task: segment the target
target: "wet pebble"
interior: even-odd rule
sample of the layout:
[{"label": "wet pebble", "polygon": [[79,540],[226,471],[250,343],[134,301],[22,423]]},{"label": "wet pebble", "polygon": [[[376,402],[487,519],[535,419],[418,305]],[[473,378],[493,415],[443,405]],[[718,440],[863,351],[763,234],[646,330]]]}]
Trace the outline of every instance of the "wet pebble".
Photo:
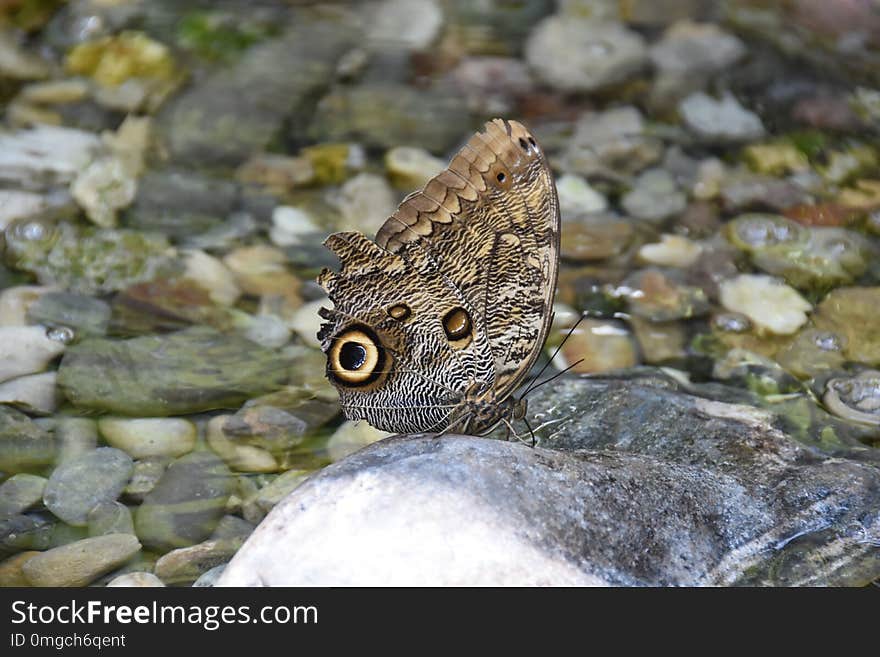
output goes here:
[{"label": "wet pebble", "polygon": [[290,318],[288,325],[299,337],[306,345],[320,349],[320,343],[317,338],[317,334],[321,327],[323,321],[318,314],[318,310],[322,307],[332,307],[332,302],[325,298],[323,298],[303,304]]},{"label": "wet pebble", "polygon": [[665,73],[672,73],[684,76],[721,71],[734,64],[746,54],[746,46],[739,38],[710,23],[698,23],[687,20],[674,23],[668,28],[661,39],[650,48],[650,59],[654,66]]},{"label": "wet pebble", "polygon": [[880,326],[880,287],[846,287],[833,290],[818,304],[813,320],[816,328],[832,332],[843,338],[843,352],[847,360],[875,365],[880,365],[880,331],[866,328]]},{"label": "wet pebble", "polygon": [[807,322],[807,314],[813,307],[795,290],[778,279],[770,276],[762,275],[743,274],[732,279],[722,282],[720,288],[720,301],[726,309],[746,315],[758,329],[781,335],[791,334]]},{"label": "wet pebble", "polygon": [[225,266],[221,260],[201,250],[191,249],[183,253],[185,264],[184,277],[195,282],[208,293],[210,300],[216,304],[226,307],[231,306],[238,300],[242,293],[232,272]]},{"label": "wet pebble", "polygon": [[115,501],[119,497],[129,480],[133,470],[133,460],[122,451],[111,447],[103,447],[66,461],[54,470],[47,483],[43,498],[45,505],[52,513],[65,522],[74,526],[86,526],[88,522],[88,514],[98,503]]},{"label": "wet pebble", "polygon": [[640,35],[615,22],[595,22],[575,17],[556,15],[545,19],[537,25],[528,38],[525,48],[525,59],[540,80],[557,89],[570,92],[588,92],[627,80],[641,69],[647,57],[645,42]]},{"label": "wet pebble", "polygon": [[164,474],[170,462],[168,457],[152,457],[135,461],[132,476],[124,491],[125,496],[137,502],[142,502],[144,498],[155,486]]},{"label": "wet pebble", "polygon": [[0,562],[0,588],[13,587],[29,587],[30,583],[25,576],[22,570],[25,563],[33,557],[42,553],[38,551],[24,551],[9,557]]},{"label": "wet pebble", "polygon": [[216,454],[222,458],[231,469],[243,472],[276,472],[279,468],[278,463],[273,455],[261,447],[238,443],[228,438],[224,431],[224,425],[232,416],[222,415],[213,418],[208,424],[206,431],[206,437],[208,445]]},{"label": "wet pebble", "polygon": [[112,534],[110,535],[87,538],[44,552],[29,559],[22,567],[22,571],[29,583],[33,586],[51,587],[66,586],[86,586],[100,576],[120,566],[137,554],[141,547],[136,537],[129,534]]},{"label": "wet pebble", "polygon": [[47,480],[43,477],[25,473],[20,473],[10,477],[0,485],[0,518],[6,518],[23,513],[41,501]]},{"label": "wet pebble", "polygon": [[58,328],[65,327],[72,329],[77,338],[92,336],[102,336],[106,334],[111,316],[111,308],[105,301],[86,295],[60,291],[51,291],[37,298],[28,308],[27,316],[30,322]]},{"label": "wet pebble", "polygon": [[697,92],[684,99],[678,107],[684,124],[698,137],[707,141],[722,142],[748,141],[761,138],[765,132],[763,124],[757,115],[743,107],[731,93],[725,92],[720,99],[716,99],[702,92]]},{"label": "wet pebble", "polygon": [[17,182],[24,188],[33,189],[36,184],[46,186],[69,183],[84,169],[101,148],[100,138],[91,133],[74,129],[45,125],[41,125],[29,130],[0,134],[0,179]]},{"label": "wet pebble", "polygon": [[173,550],[165,554],[156,561],[155,573],[162,581],[171,586],[175,585],[190,584],[198,579],[201,575],[210,570],[229,561],[243,543],[246,537],[241,536],[229,538],[208,540],[194,545]]},{"label": "wet pebble", "polygon": [[650,364],[660,364],[686,357],[686,335],[683,325],[678,322],[653,322],[637,316],[631,316],[629,322],[640,349],[641,360]]},{"label": "wet pebble", "polygon": [[602,213],[581,217],[577,220],[564,222],[561,239],[561,256],[565,261],[584,262],[607,259],[621,254],[629,247],[635,235],[635,229],[629,221],[610,214]]},{"label": "wet pebble", "polygon": [[664,321],[699,316],[707,313],[709,309],[708,297],[702,288],[686,284],[680,280],[681,276],[674,270],[645,269],[634,272],[625,278],[617,290],[617,294],[625,298],[631,313],[653,321]]},{"label": "wet pebble", "polygon": [[44,327],[33,326],[0,327],[0,382],[30,374],[38,373],[44,370],[52,360],[65,351],[65,345],[61,342],[48,338]]},{"label": "wet pebble", "polygon": [[562,159],[563,170],[587,176],[601,174],[615,177],[631,175],[662,158],[663,144],[659,139],[645,134],[644,118],[637,108],[630,106],[622,106],[599,112],[589,112],[580,117],[575,126],[575,133],[568,141]]},{"label": "wet pebble", "polygon": [[135,514],[135,528],[138,536],[145,546],[162,552],[181,547],[186,547],[204,540],[211,534],[224,513],[226,503],[233,490],[234,482],[230,472],[220,458],[208,452],[194,452],[176,460],[170,465],[154,488],[147,494]]},{"label": "wet pebble", "polygon": [[311,235],[322,231],[316,223],[310,213],[300,207],[286,206],[278,206],[273,210],[272,217],[273,226],[270,231],[270,238],[275,245],[282,247],[297,245],[301,243],[304,235]]},{"label": "wet pebble", "polygon": [[283,296],[296,305],[299,301],[300,282],[287,268],[287,257],[281,249],[264,245],[256,245],[236,248],[225,255],[222,260],[224,265],[233,273],[237,284],[243,292],[256,296],[275,294]]},{"label": "wet pebble", "polygon": [[193,584],[193,588],[208,587],[213,587],[219,579],[226,567],[226,564],[221,564],[210,569],[202,574]]},{"label": "wet pebble", "polygon": [[23,376],[0,383],[0,403],[17,407],[35,415],[49,415],[55,412],[60,404],[61,400],[57,386],[57,375],[55,371],[38,374]]},{"label": "wet pebble", "polygon": [[775,360],[790,373],[801,379],[813,378],[823,372],[841,368],[845,360],[843,353],[844,340],[835,333],[811,328],[805,328],[798,333],[789,345],[780,350],[775,356]]},{"label": "wet pebble", "polygon": [[681,212],[686,208],[687,200],[684,194],[679,191],[672,175],[664,169],[649,169],[638,176],[632,189],[623,196],[621,203],[629,215],[641,220],[658,223]]},{"label": "wet pebble", "polygon": [[556,179],[557,193],[562,217],[573,217],[581,214],[601,212],[607,209],[608,203],[606,198],[600,193],[593,189],[583,177],[570,174],[565,174]]},{"label": "wet pebble", "polygon": [[383,177],[369,173],[360,173],[343,184],[339,191],[327,200],[340,211],[339,228],[343,230],[358,230],[373,236],[396,208],[395,197],[389,185]]},{"label": "wet pebble", "polygon": [[685,237],[677,235],[663,234],[659,243],[647,244],[639,248],[639,257],[644,261],[653,265],[685,268],[689,267],[697,261],[702,251],[701,245]]},{"label": "wet pebble", "polygon": [[133,572],[120,575],[114,578],[107,583],[106,587],[130,587],[134,588],[151,587],[164,587],[165,583],[152,573],[146,572]]},{"label": "wet pebble", "polygon": [[132,513],[128,507],[117,501],[103,501],[95,505],[89,512],[87,518],[88,536],[97,536],[120,533],[125,534],[135,534]]},{"label": "wet pebble", "polygon": [[98,430],[107,443],[123,451],[135,459],[142,459],[152,457],[177,457],[189,453],[196,445],[196,429],[192,422],[181,418],[152,418],[132,419],[116,417],[105,417],[98,420]]},{"label": "wet pebble", "polygon": [[131,204],[135,197],[137,186],[135,178],[119,159],[114,157],[105,157],[94,161],[81,171],[71,186],[70,192],[92,222],[101,227],[112,227],[116,225],[118,212]]},{"label": "wet pebble", "polygon": [[[257,505],[267,513],[279,502],[309,477],[312,471],[292,469],[280,474],[267,485],[261,488],[255,499]],[[369,444],[376,441],[367,435],[364,439],[370,442],[364,443],[360,435],[354,436],[354,427],[348,427],[344,432],[346,437],[337,439],[331,452],[331,457],[334,461],[339,460],[338,456],[341,451],[347,451],[342,448],[343,444],[353,445]],[[384,435],[377,438],[381,439]]]},{"label": "wet pebble", "polygon": [[0,470],[11,474],[39,468],[52,462],[56,453],[56,447],[54,437],[29,419],[25,414],[0,404]]},{"label": "wet pebble", "polygon": [[383,0],[378,6],[371,10],[370,18],[366,27],[366,38],[371,47],[377,50],[417,50],[427,48],[437,37],[442,29],[444,20],[443,11],[435,0]]}]

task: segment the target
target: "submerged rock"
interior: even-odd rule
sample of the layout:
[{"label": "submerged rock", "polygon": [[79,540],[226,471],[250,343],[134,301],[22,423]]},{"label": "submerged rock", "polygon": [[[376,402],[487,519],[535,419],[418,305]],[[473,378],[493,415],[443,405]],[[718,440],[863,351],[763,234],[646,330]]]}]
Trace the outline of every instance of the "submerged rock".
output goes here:
[{"label": "submerged rock", "polygon": [[530,35],[525,47],[525,58],[539,79],[557,89],[572,92],[588,92],[624,81],[639,71],[645,62],[647,53],[643,37],[615,22],[597,22],[577,17],[557,15],[548,18],[538,24]]},{"label": "submerged rock", "polygon": [[194,452],[178,459],[171,464],[135,513],[135,527],[138,536],[145,546],[164,552],[177,548],[193,545],[208,538],[223,515],[227,500],[232,492],[234,482],[230,472],[220,459],[209,452]]},{"label": "submerged rock", "polygon": [[41,284],[61,287],[73,292],[88,295],[112,292],[178,269],[176,254],[164,236],[123,229],[116,230],[91,226],[83,227],[66,222],[55,222],[32,219],[13,222],[5,230],[7,263],[15,268],[35,274]]},{"label": "submerged rock", "polygon": [[680,103],[679,110],[686,126],[697,136],[707,141],[728,142],[754,140],[762,137],[765,133],[763,124],[757,115],[743,107],[731,93],[725,93],[718,101],[702,92],[698,92],[689,96]]},{"label": "submerged rock", "polygon": [[129,416],[156,417],[182,414],[227,407],[236,407],[247,399],[277,389],[287,378],[286,364],[275,351],[263,348],[244,338],[225,334],[203,327],[194,327],[176,333],[123,340],[94,339],[85,341],[69,349],[59,368],[58,381],[70,401],[76,406]]},{"label": "submerged rock", "polygon": [[51,463],[56,455],[56,444],[52,435],[30,420],[26,415],[0,403],[0,471],[13,474],[42,467]]},{"label": "submerged rock", "polygon": [[111,447],[102,447],[66,461],[53,472],[46,486],[43,498],[47,508],[55,515],[65,522],[75,526],[87,526],[89,513],[97,504],[116,501],[128,482],[133,470],[133,460],[122,451]]},{"label": "submerged rock", "polygon": [[836,289],[829,293],[817,307],[814,317],[814,325],[819,329],[833,332],[841,337],[843,341],[842,351],[848,360],[876,366],[880,364],[880,331],[870,329],[880,326],[880,287],[850,287]]},{"label": "submerged rock", "polygon": [[720,284],[720,301],[726,309],[746,315],[757,328],[777,334],[792,334],[807,321],[807,314],[813,307],[798,292],[781,281],[770,276],[743,274]]},{"label": "submerged rock", "polygon": [[[463,436],[403,436],[384,440],[313,476],[273,509],[229,564],[217,584],[231,586],[294,585],[865,585],[880,574],[875,545],[880,527],[877,510],[880,475],[874,466],[814,454],[775,428],[772,413],[684,394],[658,378],[637,381],[569,379],[530,399],[536,421],[551,419],[564,421],[539,447]],[[358,535],[358,549],[352,552],[345,537]]]}]

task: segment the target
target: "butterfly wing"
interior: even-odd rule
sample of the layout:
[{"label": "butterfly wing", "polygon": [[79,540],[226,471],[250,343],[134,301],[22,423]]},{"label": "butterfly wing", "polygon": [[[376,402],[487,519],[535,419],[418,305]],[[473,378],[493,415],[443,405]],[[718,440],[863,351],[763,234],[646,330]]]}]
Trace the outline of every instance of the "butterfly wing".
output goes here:
[{"label": "butterfly wing", "polygon": [[551,309],[557,281],[560,226],[560,214],[555,186],[547,160],[531,133],[518,122],[494,119],[468,141],[446,169],[423,188],[408,197],[377,233],[377,245],[453,282],[473,306],[488,340],[494,364],[493,386],[496,399],[501,400],[513,392],[531,368],[540,353],[552,317]]},{"label": "butterfly wing", "polygon": [[389,431],[436,431],[462,408],[466,393],[476,383],[499,401],[510,395],[531,367],[540,352],[548,328],[557,275],[559,228],[559,208],[552,176],[544,156],[531,134],[519,123],[495,119],[466,143],[447,169],[405,199],[377,233],[375,244],[358,232],[332,234],[324,244],[338,255],[343,266],[338,274],[325,270],[318,279],[336,307],[322,312],[326,322],[318,335],[328,359],[328,376],[340,392],[340,401],[347,418],[362,419]]}]

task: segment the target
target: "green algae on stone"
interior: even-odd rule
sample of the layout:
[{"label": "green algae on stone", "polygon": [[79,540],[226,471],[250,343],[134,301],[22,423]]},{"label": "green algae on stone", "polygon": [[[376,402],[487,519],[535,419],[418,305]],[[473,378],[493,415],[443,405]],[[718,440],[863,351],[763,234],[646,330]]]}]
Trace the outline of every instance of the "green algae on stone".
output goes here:
[{"label": "green algae on stone", "polygon": [[170,465],[154,488],[146,497],[135,513],[135,528],[138,536],[145,546],[161,551],[190,546],[208,538],[223,515],[228,500],[233,491],[235,481],[229,470],[220,458],[209,452],[194,452],[176,460]]},{"label": "green algae on stone", "polygon": [[842,350],[847,360],[873,365],[880,365],[880,307],[880,287],[849,287],[836,289],[829,293],[817,307],[813,317],[813,322],[817,329],[834,332],[844,340]]},{"label": "green algae on stone", "polygon": [[157,417],[190,413],[221,408],[237,408],[244,400],[278,389],[286,380],[288,363],[279,357],[276,351],[267,349],[237,335],[227,335],[206,327],[194,327],[170,334],[121,340],[98,339],[87,340],[69,349],[59,368],[58,381],[71,403],[82,408],[138,417]]},{"label": "green algae on stone", "polygon": [[175,260],[175,253],[164,236],[122,229],[116,230],[77,226],[66,222],[57,223],[34,219],[10,224],[5,230],[7,263],[14,268],[34,273],[41,284],[63,287],[71,292],[88,295],[109,293],[173,270],[180,265]]},{"label": "green algae on stone", "polygon": [[24,414],[5,405],[0,405],[0,471],[12,474],[41,468],[53,462],[56,451],[55,439],[52,435],[33,422]]},{"label": "green algae on stone", "polygon": [[274,24],[262,24],[256,21],[240,20],[244,17],[225,13],[221,11],[193,11],[181,17],[177,29],[178,43],[183,48],[191,50],[201,57],[208,60],[227,62],[234,60],[238,54],[258,42],[278,31]]}]

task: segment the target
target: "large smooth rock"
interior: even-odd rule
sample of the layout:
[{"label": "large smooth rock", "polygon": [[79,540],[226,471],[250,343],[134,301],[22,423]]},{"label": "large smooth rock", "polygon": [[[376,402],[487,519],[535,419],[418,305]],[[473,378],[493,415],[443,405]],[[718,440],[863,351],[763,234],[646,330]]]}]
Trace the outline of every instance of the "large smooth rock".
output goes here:
[{"label": "large smooth rock", "polygon": [[225,334],[203,327],[195,327],[167,335],[148,336],[126,340],[95,339],[87,340],[68,349],[59,369],[58,380],[68,399],[76,406],[124,415],[144,417],[182,414],[223,407],[236,407],[249,398],[278,389],[287,377],[285,361],[274,351],[263,348],[244,338]]},{"label": "large smooth rock", "polygon": [[[873,465],[818,454],[778,430],[775,415],[757,408],[686,394],[673,380],[651,375],[635,380],[562,379],[539,390],[529,403],[540,419],[565,421],[540,447],[462,436],[400,436],[376,443],[313,476],[273,509],[223,572],[218,585],[862,585],[880,576],[880,556],[875,545],[880,534],[880,471]],[[715,384],[703,394],[735,393]]]}]

